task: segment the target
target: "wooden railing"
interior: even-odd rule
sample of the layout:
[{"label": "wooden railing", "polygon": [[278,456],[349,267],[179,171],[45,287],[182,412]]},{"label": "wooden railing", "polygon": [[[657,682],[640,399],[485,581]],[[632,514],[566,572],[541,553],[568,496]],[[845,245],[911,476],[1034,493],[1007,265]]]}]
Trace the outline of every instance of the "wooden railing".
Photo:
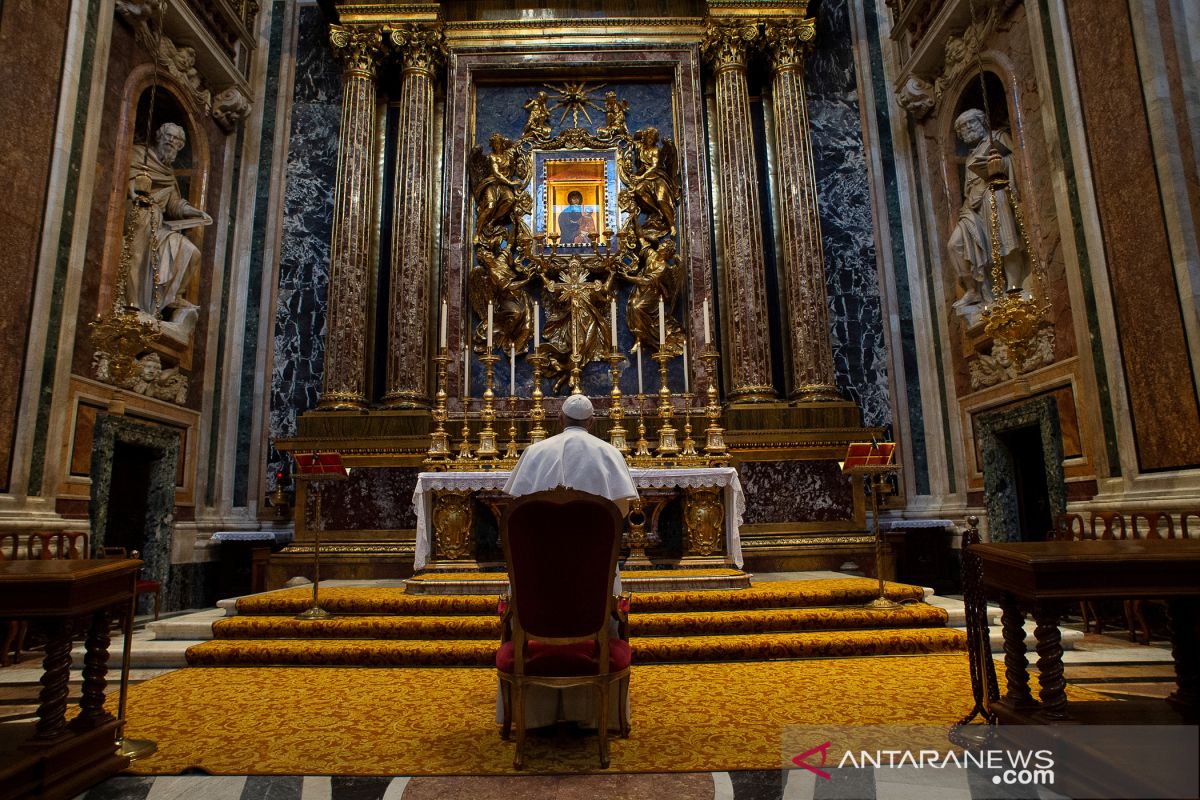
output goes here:
[{"label": "wooden railing", "polygon": [[77,559],[87,557],[88,532],[76,531],[38,532],[36,531],[0,532],[0,561],[28,559],[32,560]]}]

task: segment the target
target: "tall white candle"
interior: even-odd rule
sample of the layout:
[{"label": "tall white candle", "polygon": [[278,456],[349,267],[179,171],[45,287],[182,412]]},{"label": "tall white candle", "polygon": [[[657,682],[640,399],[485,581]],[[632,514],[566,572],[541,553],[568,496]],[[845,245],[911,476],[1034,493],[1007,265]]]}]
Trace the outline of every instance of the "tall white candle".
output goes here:
[{"label": "tall white candle", "polygon": [[515,345],[510,345],[510,396],[515,396]]},{"label": "tall white candle", "polygon": [[682,359],[683,357],[683,373],[684,393],[689,393],[688,355],[688,351],[686,339],[683,344]]},{"label": "tall white candle", "polygon": [[470,397],[470,345],[469,340],[464,343],[464,362],[463,385],[463,396],[464,400]]},{"label": "tall white candle", "polygon": [[660,296],[658,305],[659,327],[659,345],[661,349],[665,344],[665,314],[663,298]]},{"label": "tall white candle", "polygon": [[610,306],[611,332],[611,347],[615,350],[617,346],[617,302],[615,298],[612,298]]},{"label": "tall white candle", "polygon": [[448,305],[446,300],[442,300],[439,344],[441,349],[447,348],[448,338]]},{"label": "tall white candle", "polygon": [[540,308],[539,303],[535,301],[533,305],[533,335],[534,347],[535,353],[540,347]]},{"label": "tall white candle", "polygon": [[487,348],[490,356],[493,346],[493,318],[494,306],[492,302],[489,302],[487,312]]},{"label": "tall white candle", "polygon": [[638,389],[639,394],[643,393],[642,353],[640,346],[640,340],[634,344],[633,350],[637,353],[637,367]]},{"label": "tall white candle", "polygon": [[709,302],[707,298],[703,302],[702,312],[703,316],[704,342],[706,346],[711,343],[711,334],[709,314]]}]

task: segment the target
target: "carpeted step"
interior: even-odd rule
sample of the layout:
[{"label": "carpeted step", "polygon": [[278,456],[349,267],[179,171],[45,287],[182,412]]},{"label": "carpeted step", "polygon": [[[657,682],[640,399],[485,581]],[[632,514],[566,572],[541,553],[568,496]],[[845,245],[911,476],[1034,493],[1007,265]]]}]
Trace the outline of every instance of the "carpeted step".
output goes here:
[{"label": "carpeted step", "polygon": [[500,619],[492,607],[492,615],[416,616],[389,615],[385,616],[349,616],[320,620],[300,620],[287,616],[241,615],[219,620],[212,625],[213,638],[235,640],[310,639],[377,639],[392,640],[415,639],[443,640],[448,639],[486,639],[494,643],[500,640],[501,628]]},{"label": "carpeted step", "polygon": [[637,613],[630,615],[631,635],[638,637],[661,636],[747,634],[827,630],[851,630],[858,629],[944,627],[949,619],[944,609],[922,603],[915,603],[892,610],[880,610],[860,608],[824,608],[770,609],[717,612]]},{"label": "carpeted step", "polygon": [[[860,605],[878,596],[878,581],[861,578],[770,582],[744,589],[671,592],[649,592],[633,594],[632,613],[723,611]],[[420,615],[495,614],[497,603],[496,595],[432,595],[412,594],[399,587],[333,587],[320,591],[320,605],[331,613],[342,615]],[[239,598],[237,605],[238,615],[292,615],[307,609],[311,603],[311,587],[298,588]],[[886,582],[885,594],[896,602],[923,600],[924,593],[921,587]]]},{"label": "carpeted step", "polygon": [[[944,627],[949,617],[943,609],[919,603],[892,610],[848,608],[773,609],[723,612],[631,613],[630,624],[633,637],[744,634],[824,630]],[[411,616],[393,615],[348,616],[322,620],[300,620],[288,616],[242,615],[220,619],[212,624],[213,638],[235,640],[308,639],[374,639],[393,640],[416,639],[442,640],[453,639],[486,639],[497,642],[501,631],[499,617],[492,615]]]},{"label": "carpeted step", "polygon": [[[955,629],[916,629],[839,631],[715,636],[650,637],[633,640],[634,663],[754,660],[930,653],[960,650],[965,647],[966,635]],[[485,666],[493,664],[497,642],[482,640],[411,641],[407,640],[278,640],[258,641],[215,640],[188,648],[187,659],[190,666],[302,665],[307,666]]]}]

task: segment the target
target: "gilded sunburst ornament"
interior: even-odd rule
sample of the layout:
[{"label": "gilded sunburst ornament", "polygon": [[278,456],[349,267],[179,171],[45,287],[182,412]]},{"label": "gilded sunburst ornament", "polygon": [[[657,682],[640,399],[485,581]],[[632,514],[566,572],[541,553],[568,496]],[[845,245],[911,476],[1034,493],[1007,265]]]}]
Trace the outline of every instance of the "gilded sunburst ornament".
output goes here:
[{"label": "gilded sunburst ornament", "polygon": [[602,112],[604,107],[592,100],[591,94],[607,85],[601,84],[590,86],[584,81],[577,82],[566,82],[558,86],[545,84],[546,88],[558,93],[554,98],[554,104],[550,108],[551,112],[558,109],[563,109],[559,119],[560,125],[569,114],[572,118],[572,127],[579,127],[579,116],[582,115],[588,123],[593,123],[588,111],[589,107]]}]

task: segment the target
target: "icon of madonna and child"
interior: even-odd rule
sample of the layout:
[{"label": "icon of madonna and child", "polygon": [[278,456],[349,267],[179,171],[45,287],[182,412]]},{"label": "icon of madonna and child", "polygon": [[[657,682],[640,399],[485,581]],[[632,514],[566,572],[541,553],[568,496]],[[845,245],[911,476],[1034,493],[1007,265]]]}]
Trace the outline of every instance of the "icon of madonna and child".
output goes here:
[{"label": "icon of madonna and child", "polygon": [[568,193],[567,204],[557,215],[557,226],[561,244],[567,245],[574,244],[579,245],[588,244],[592,241],[588,234],[596,234],[599,229],[597,223],[597,209],[593,206],[585,206],[583,195],[580,190],[573,190]]}]

